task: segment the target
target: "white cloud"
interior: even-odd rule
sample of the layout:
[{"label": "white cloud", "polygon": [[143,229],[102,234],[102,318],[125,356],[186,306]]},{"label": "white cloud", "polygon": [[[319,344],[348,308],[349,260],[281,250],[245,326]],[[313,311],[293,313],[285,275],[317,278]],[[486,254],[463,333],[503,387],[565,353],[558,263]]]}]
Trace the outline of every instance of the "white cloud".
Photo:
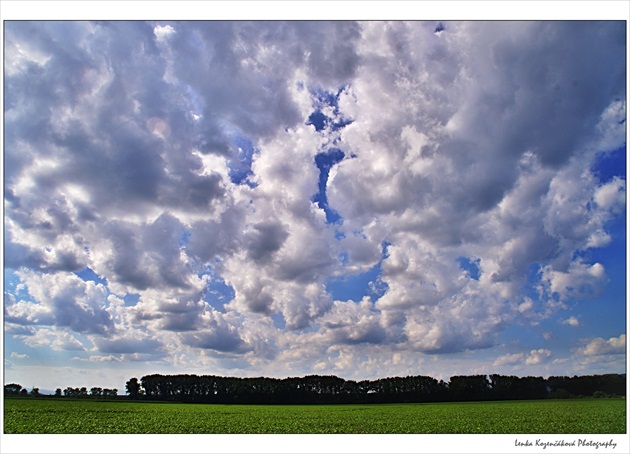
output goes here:
[{"label": "white cloud", "polygon": [[41,328],[43,329],[37,329],[32,335],[22,336],[23,335],[17,336],[23,339],[24,344],[32,348],[49,348],[55,351],[85,351],[86,347],[76,336],[67,331],[47,329]]},{"label": "white cloud", "polygon": [[13,359],[28,359],[29,357],[29,355],[25,354],[20,354],[12,351],[10,357]]},{"label": "white cloud", "polygon": [[163,26],[160,25],[156,25],[153,29],[153,31],[155,35],[158,42],[163,41],[169,38],[169,36],[175,33],[177,33],[176,32],[175,28],[168,24]]},{"label": "white cloud", "polygon": [[574,316],[572,316],[567,319],[562,321],[561,323],[574,327],[576,327],[580,325],[580,323],[579,319]]},{"label": "white cloud", "polygon": [[512,354],[507,354],[500,356],[494,361],[493,365],[495,366],[514,365],[521,364],[526,356],[522,353],[516,353]]},{"label": "white cloud", "polygon": [[517,308],[518,312],[522,313],[526,313],[531,310],[534,306],[534,301],[530,298],[526,298],[523,302],[519,304]]},{"label": "white cloud", "polygon": [[84,361],[96,363],[100,363],[121,362],[122,358],[111,355],[92,355],[86,359],[78,357],[73,357],[72,360],[77,361]]},{"label": "white cloud", "polygon": [[625,180],[616,177],[609,182],[596,189],[594,196],[595,202],[602,208],[606,210],[613,210],[617,211],[622,210],[625,206]]},{"label": "white cloud", "polygon": [[602,151],[609,151],[614,150],[622,146],[626,143],[626,102],[622,99],[615,99],[610,104],[606,110],[602,113],[600,121],[597,126],[597,130],[602,135],[596,144],[596,148]]},{"label": "white cloud", "polygon": [[8,312],[10,317],[15,317],[14,322],[21,319],[27,324],[32,324],[54,326],[60,328],[68,328],[79,333],[106,333],[113,329],[113,323],[106,309],[106,300],[107,292],[105,287],[92,281],[84,281],[75,275],[62,273],[52,274],[41,274],[28,270],[17,271],[34,302],[28,302],[21,301],[9,307]]},{"label": "white cloud", "polygon": [[388,334],[382,325],[380,319],[380,314],[374,310],[374,306],[369,298],[365,298],[358,304],[352,301],[347,302],[335,301],[331,310],[321,317],[319,321],[322,327],[321,333],[326,338],[330,345],[345,344],[355,344],[359,343],[378,344],[384,341]]},{"label": "white cloud", "polygon": [[500,367],[503,366],[513,366],[517,367],[528,366],[535,366],[546,363],[548,362],[552,355],[552,351],[542,348],[533,350],[528,353],[519,353],[505,354],[497,357],[492,366]]},{"label": "white cloud", "polygon": [[587,298],[596,296],[600,294],[608,280],[604,267],[600,263],[596,263],[589,265],[579,260],[571,263],[569,268],[566,272],[560,271],[554,271],[550,265],[542,269],[542,281],[548,293],[552,297],[557,297],[561,303],[566,301],[571,298]]},{"label": "white cloud", "polygon": [[579,349],[579,354],[586,356],[591,356],[615,354],[623,354],[626,350],[626,334],[622,334],[617,337],[612,337],[607,340],[598,337],[589,342],[585,347]]},{"label": "white cloud", "polygon": [[545,349],[540,349],[536,350],[531,350],[530,354],[526,357],[525,362],[526,365],[535,365],[543,363],[547,361],[552,355],[552,351]]}]

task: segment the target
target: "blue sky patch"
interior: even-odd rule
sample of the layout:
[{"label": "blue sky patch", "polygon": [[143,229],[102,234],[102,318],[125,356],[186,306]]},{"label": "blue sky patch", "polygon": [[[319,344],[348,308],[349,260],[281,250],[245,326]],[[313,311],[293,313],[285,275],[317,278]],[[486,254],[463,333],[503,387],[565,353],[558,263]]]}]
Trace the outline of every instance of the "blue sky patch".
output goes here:
[{"label": "blue sky patch", "polygon": [[312,200],[317,203],[319,207],[325,211],[327,222],[331,224],[338,223],[343,220],[342,219],[338,212],[333,209],[329,206],[326,192],[326,188],[330,170],[332,166],[342,161],[345,155],[341,150],[334,148],[326,152],[318,153],[315,157],[315,162],[319,170],[318,193],[314,196]]},{"label": "blue sky patch", "polygon": [[97,275],[93,270],[87,267],[82,270],[76,273],[76,275],[85,281],[92,281],[98,284],[101,284],[107,286],[107,280]]},{"label": "blue sky patch", "polygon": [[251,141],[246,137],[239,134],[235,134],[233,140],[234,145],[237,149],[236,156],[232,159],[228,161],[229,173],[229,177],[234,184],[247,184],[251,186],[253,183],[249,182],[248,179],[252,174],[251,166],[252,166],[254,156],[257,152]]},{"label": "blue sky patch", "polygon": [[626,146],[622,147],[610,152],[600,154],[593,167],[593,171],[594,173],[602,183],[608,182],[615,177],[620,177],[625,179],[626,175]]},{"label": "blue sky patch", "polygon": [[457,260],[459,265],[463,270],[467,271],[471,278],[475,280],[479,280],[480,276],[480,268],[479,270],[480,259],[472,260],[466,257],[459,257]]}]

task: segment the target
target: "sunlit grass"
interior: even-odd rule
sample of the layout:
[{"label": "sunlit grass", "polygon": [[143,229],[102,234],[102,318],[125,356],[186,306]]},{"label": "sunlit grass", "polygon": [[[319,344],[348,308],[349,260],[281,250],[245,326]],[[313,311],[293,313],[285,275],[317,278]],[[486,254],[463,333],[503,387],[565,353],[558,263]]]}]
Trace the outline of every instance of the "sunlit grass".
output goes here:
[{"label": "sunlit grass", "polygon": [[329,434],[336,433],[359,434],[411,433],[418,434],[511,434],[578,433],[582,434],[603,433],[607,434],[626,433],[626,407],[624,399],[586,399],[418,404],[340,405],[235,405],[128,402],[102,402],[87,400],[5,398],[4,433],[59,433],[74,434],[85,433],[100,434],[133,433],[201,434],[290,433]]}]

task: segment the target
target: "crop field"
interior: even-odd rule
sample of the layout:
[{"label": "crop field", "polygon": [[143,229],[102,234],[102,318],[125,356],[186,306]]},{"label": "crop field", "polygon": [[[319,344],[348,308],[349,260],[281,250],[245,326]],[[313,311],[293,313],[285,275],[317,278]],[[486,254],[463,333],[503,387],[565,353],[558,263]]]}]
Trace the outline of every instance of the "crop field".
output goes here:
[{"label": "crop field", "polygon": [[191,434],[328,434],[335,433],[358,434],[405,434],[514,434],[617,434],[626,432],[626,401],[622,399],[589,399],[412,404],[342,405],[239,405],[193,404],[55,399],[6,398],[4,402],[4,432],[8,434],[24,433],[105,434]]}]

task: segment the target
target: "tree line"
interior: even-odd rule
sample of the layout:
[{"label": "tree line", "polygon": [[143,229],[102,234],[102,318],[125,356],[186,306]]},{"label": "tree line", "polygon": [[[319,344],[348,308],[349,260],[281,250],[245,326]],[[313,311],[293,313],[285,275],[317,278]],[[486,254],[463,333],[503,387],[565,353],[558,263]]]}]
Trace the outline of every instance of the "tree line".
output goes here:
[{"label": "tree line", "polygon": [[[67,387],[66,389],[57,388],[53,396],[54,397],[87,398],[95,398],[114,399],[118,398],[118,389],[113,389],[97,387],[92,387],[89,392],[86,387],[78,388]],[[20,385],[15,383],[4,385],[4,394],[12,396],[32,396],[37,397],[41,396],[39,388],[33,387],[30,392],[25,388]]]},{"label": "tree line", "polygon": [[524,377],[492,375],[454,376],[447,382],[426,376],[393,377],[374,380],[352,381],[333,376],[310,375],[299,378],[295,377],[279,379],[261,377],[253,378],[224,377],[211,375],[166,375],[155,374],[129,380],[126,387],[130,398],[135,399],[214,403],[288,404],[325,403],[383,403],[461,401],[538,399],[550,398],[626,396],[626,374],[614,374],[565,377]]},{"label": "tree line", "polygon": [[[135,377],[126,382],[126,396],[118,396],[118,390],[94,387],[88,392],[87,388],[57,388],[54,397],[113,399],[150,400],[207,403],[294,404],[441,402],[455,401],[512,400],[580,397],[610,397],[626,395],[626,374],[614,374],[579,376],[525,377],[494,375],[452,376],[448,382],[425,376],[391,377],[374,380],[352,381],[329,375],[313,375],[280,379],[261,377],[251,378],[226,377],[211,375],[192,375],[188,374],[170,375],[153,374],[144,376],[139,380]],[[15,383],[4,386],[5,395],[24,395],[39,396],[39,388],[33,388],[30,393]]]}]

